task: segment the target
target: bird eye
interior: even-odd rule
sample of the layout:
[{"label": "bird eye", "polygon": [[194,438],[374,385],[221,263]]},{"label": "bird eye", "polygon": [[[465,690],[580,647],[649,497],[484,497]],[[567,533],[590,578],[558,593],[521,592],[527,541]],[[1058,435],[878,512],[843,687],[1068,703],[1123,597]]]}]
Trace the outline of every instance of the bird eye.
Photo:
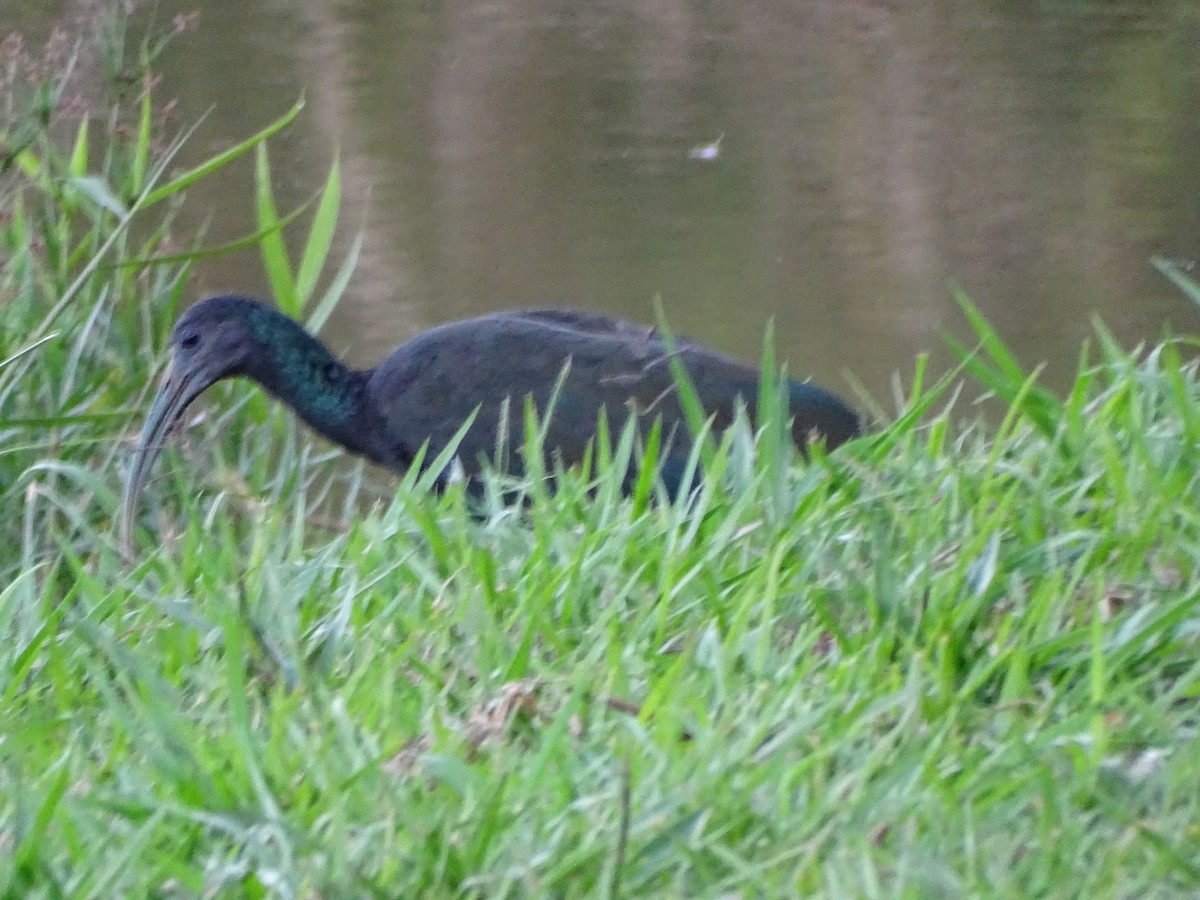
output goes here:
[{"label": "bird eye", "polygon": [[190,350],[194,349],[198,346],[200,339],[199,335],[196,333],[190,333],[181,338],[178,345],[185,350]]}]

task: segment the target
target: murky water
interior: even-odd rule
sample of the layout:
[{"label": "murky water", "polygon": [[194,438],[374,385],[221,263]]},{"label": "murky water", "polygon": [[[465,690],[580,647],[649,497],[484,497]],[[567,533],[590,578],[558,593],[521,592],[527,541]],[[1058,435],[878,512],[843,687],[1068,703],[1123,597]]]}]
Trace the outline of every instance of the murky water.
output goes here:
[{"label": "murky water", "polygon": [[[1030,364],[1048,359],[1053,381],[1070,373],[1095,312],[1126,341],[1157,338],[1165,325],[1195,332],[1200,316],[1147,265],[1149,256],[1200,257],[1200,5],[1193,0],[1040,3],[853,0],[705,0],[550,0],[455,2],[170,0],[157,15],[199,9],[199,29],[174,43],[160,65],[181,126],[213,107],[188,154],[195,160],[252,133],[305,94],[308,104],[297,125],[270,145],[283,207],[302,202],[318,188],[336,151],[345,179],[345,238],[365,227],[365,252],[349,296],[326,332],[334,346],[367,363],[418,330],[450,318],[512,306],[563,305],[651,320],[656,296],[677,328],[743,358],[756,359],[765,322],[772,317],[791,369],[845,392],[847,372],[881,396],[893,371],[911,372],[914,354],[932,350],[944,362],[940,334],[966,332],[949,287],[961,285]],[[211,242],[253,231],[249,163],[209,183],[189,199],[194,220],[211,217]],[[266,292],[257,258],[247,255],[205,264],[195,293],[231,289]],[[0,1],[0,9],[35,18],[71,7]]]}]

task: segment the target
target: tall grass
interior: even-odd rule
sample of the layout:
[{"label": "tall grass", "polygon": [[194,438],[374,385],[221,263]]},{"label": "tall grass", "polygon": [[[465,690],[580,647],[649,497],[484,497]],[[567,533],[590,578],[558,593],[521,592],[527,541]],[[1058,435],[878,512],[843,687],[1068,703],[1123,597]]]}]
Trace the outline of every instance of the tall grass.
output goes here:
[{"label": "tall grass", "polygon": [[[201,258],[248,246],[260,246],[268,270],[291,272],[279,235],[305,208],[281,218],[274,213],[264,142],[296,118],[301,102],[256,135],[190,167],[179,164],[191,130],[167,137],[154,104],[152,63],[170,35],[150,34],[129,48],[124,8],[116,4],[65,52],[69,40],[56,31],[46,61],[29,54],[19,42],[10,41],[7,83],[24,88],[37,115],[13,106],[0,127],[9,177],[2,182],[4,268],[0,282],[0,438],[0,576],[44,561],[51,572],[64,540],[91,542],[96,527],[113,514],[115,463],[149,383],[150,366],[182,301],[192,263]],[[196,235],[181,242],[172,225],[185,189],[252,150],[259,158],[260,231],[221,247],[203,247]],[[340,201],[336,164],[318,201],[300,264],[299,288],[280,294],[281,303],[295,314],[310,299],[326,261]],[[357,254],[357,241],[312,313],[311,322],[319,327],[343,291]],[[74,93],[99,72],[107,74],[106,91],[99,97]],[[87,60],[93,71],[82,73],[78,60]]]},{"label": "tall grass", "polygon": [[[704,472],[696,495],[673,504],[647,479],[626,498],[619,488],[639,447],[631,432],[606,422],[588,467],[561,473],[552,498],[536,482],[489,483],[481,510],[457,487],[431,496],[415,474],[398,485],[393,503],[362,511],[353,473],[334,502],[328,451],[241,385],[222,393],[159,466],[159,513],[127,568],[111,542],[122,453],[136,426],[157,351],[184,295],[189,264],[204,247],[172,234],[171,214],[185,187],[229,159],[226,155],[179,173],[180,141],[161,134],[152,99],[121,80],[85,120],[6,120],[4,145],[19,148],[4,182],[0,325],[0,893],[13,896],[1187,896],[1200,888],[1196,693],[1200,690],[1200,524],[1195,455],[1200,424],[1192,343],[1175,340],[1129,354],[1099,326],[1065,398],[1046,392],[965,300],[978,339],[956,372],[930,385],[920,362],[897,412],[868,437],[800,464],[778,417],[738,426],[695,452]],[[276,237],[299,218],[276,213],[263,140],[293,113],[236,148],[258,154],[257,234],[279,302],[319,323],[354,261],[327,270],[339,195],[336,165],[316,199],[298,261]],[[959,406],[963,373],[1009,410],[997,427]],[[158,38],[107,53],[147,68]],[[515,487],[531,504],[500,502]]]}]

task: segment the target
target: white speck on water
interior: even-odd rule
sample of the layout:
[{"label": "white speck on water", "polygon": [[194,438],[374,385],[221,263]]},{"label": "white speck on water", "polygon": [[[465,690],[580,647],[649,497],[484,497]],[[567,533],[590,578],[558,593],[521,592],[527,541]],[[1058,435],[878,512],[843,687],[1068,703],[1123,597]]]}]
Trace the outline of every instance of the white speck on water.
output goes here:
[{"label": "white speck on water", "polygon": [[691,159],[709,161],[717,159],[720,154],[720,146],[721,142],[724,137],[723,131],[716,139],[708,143],[696,145],[689,149],[688,156]]}]

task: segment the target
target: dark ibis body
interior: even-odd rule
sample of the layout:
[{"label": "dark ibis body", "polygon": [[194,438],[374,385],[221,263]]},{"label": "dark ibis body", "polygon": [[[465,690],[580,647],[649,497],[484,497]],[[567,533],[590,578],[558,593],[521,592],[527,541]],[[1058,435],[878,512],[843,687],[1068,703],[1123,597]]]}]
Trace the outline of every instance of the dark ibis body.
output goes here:
[{"label": "dark ibis body", "polygon": [[[581,460],[603,408],[614,428],[622,426],[631,410],[647,421],[662,417],[665,435],[684,421],[671,372],[669,350],[658,331],[604,315],[562,310],[501,312],[438,326],[404,343],[374,369],[354,370],[345,366],[298,323],[260,301],[236,296],[217,296],[199,302],[182,314],[169,339],[170,361],[148,415],[134,456],[124,499],[124,526],[128,537],[136,500],[171,426],[197,396],[221,378],[248,376],[294,409],[309,426],[348,449],[396,472],[407,471],[425,441],[430,443],[424,459],[433,460],[477,408],[477,415],[457,451],[469,476],[494,454],[506,399],[519,437],[525,396],[530,396],[543,416],[565,365],[570,364],[549,418],[545,446],[568,466]],[[752,407],[757,398],[759,371],[703,346],[679,339],[674,346],[704,407],[720,430],[732,421],[739,397]],[[793,437],[801,447],[818,434],[831,448],[860,433],[858,415],[829,391],[795,380],[789,385]],[[663,479],[673,491],[667,474],[681,469],[690,443],[676,438],[663,465]],[[512,455],[513,467],[519,471],[519,454]]]}]

